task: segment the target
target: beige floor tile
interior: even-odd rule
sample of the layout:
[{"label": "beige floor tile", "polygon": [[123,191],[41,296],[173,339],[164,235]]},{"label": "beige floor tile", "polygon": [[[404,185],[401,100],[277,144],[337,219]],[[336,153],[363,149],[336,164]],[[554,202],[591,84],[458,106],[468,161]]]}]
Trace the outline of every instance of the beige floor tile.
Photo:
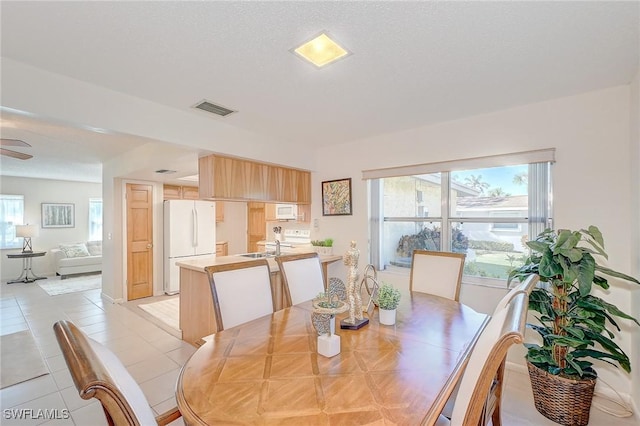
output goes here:
[{"label": "beige floor tile", "polygon": [[163,374],[174,370],[181,367],[177,363],[162,353],[153,357],[148,358],[143,361],[128,366],[127,369],[137,382],[140,383],[150,380]]},{"label": "beige floor tile", "polygon": [[169,352],[182,347],[185,342],[173,336],[164,333],[162,336],[157,339],[148,341],[150,344],[159,350],[164,353]]},{"label": "beige floor tile", "polygon": [[75,389],[73,379],[69,370],[65,368],[65,369],[60,370],[53,373],[52,374],[56,383],[57,388],[60,390],[71,387]]},{"label": "beige floor tile", "polygon": [[172,398],[175,398],[175,392],[177,380],[180,370],[181,369],[175,369],[145,382],[139,383],[150,405],[153,406]]},{"label": "beige floor tile", "polygon": [[69,423],[64,417],[69,417],[67,408],[61,396],[56,392],[32,400],[16,406],[9,408],[9,411],[3,410],[3,416],[2,425],[16,425],[25,426],[42,424],[55,419],[59,421]]},{"label": "beige floor tile", "polygon": [[71,411],[71,416],[76,426],[85,426],[93,425],[91,426],[106,425],[107,421],[101,405],[95,398],[92,403],[75,410]]},{"label": "beige floor tile", "polygon": [[54,372],[62,370],[68,368],[62,354],[54,356],[53,357],[45,358],[45,361],[50,372]]},{"label": "beige floor tile", "polygon": [[178,364],[181,366],[185,364],[185,363],[197,349],[189,344],[183,343],[181,347],[177,349],[165,353]]},{"label": "beige floor tile", "polygon": [[53,377],[49,374],[34,379],[5,388],[0,390],[0,406],[3,408],[7,408],[19,405],[27,402],[55,392],[58,390]]}]

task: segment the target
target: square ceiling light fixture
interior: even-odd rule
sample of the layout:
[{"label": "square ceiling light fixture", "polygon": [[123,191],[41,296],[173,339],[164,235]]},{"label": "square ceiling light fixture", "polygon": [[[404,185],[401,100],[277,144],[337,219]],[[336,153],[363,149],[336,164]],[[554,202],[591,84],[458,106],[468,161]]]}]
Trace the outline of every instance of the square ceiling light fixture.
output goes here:
[{"label": "square ceiling light fixture", "polygon": [[311,63],[318,68],[321,68],[347,56],[351,55],[352,53],[341,46],[330,37],[325,30],[322,32],[292,50],[293,53]]}]

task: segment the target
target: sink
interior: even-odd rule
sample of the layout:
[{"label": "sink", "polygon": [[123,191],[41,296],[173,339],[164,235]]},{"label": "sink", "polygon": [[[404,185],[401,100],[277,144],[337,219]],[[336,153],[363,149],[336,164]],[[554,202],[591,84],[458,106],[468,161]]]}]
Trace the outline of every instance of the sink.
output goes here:
[{"label": "sink", "polygon": [[276,255],[275,251],[269,251],[265,252],[257,252],[251,253],[239,254],[238,256],[253,258],[264,258],[275,257]]}]

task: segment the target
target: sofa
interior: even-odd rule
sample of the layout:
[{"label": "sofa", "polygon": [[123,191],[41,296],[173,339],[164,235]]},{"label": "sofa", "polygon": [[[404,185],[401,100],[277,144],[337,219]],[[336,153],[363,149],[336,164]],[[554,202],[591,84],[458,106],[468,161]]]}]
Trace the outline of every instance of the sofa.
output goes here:
[{"label": "sofa", "polygon": [[56,274],[64,279],[71,275],[77,274],[98,273],[102,271],[102,241],[89,241],[69,244],[60,244],[58,248],[50,250],[54,258]]}]

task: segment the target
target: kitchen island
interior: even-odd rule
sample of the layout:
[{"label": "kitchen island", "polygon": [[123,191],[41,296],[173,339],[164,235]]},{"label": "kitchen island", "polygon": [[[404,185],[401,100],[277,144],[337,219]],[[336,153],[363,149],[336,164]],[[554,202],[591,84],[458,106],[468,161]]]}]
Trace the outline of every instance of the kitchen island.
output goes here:
[{"label": "kitchen island", "polygon": [[[197,346],[203,337],[210,335],[216,331],[216,325],[211,290],[205,267],[211,266],[250,261],[253,258],[238,256],[211,256],[177,262],[176,263],[180,268],[180,328],[182,332],[182,339]],[[279,268],[274,257],[268,257],[267,259],[271,273],[271,286],[275,309],[279,310],[286,307],[284,288]],[[326,286],[328,264],[343,259],[340,255],[319,255],[323,270]]]}]

